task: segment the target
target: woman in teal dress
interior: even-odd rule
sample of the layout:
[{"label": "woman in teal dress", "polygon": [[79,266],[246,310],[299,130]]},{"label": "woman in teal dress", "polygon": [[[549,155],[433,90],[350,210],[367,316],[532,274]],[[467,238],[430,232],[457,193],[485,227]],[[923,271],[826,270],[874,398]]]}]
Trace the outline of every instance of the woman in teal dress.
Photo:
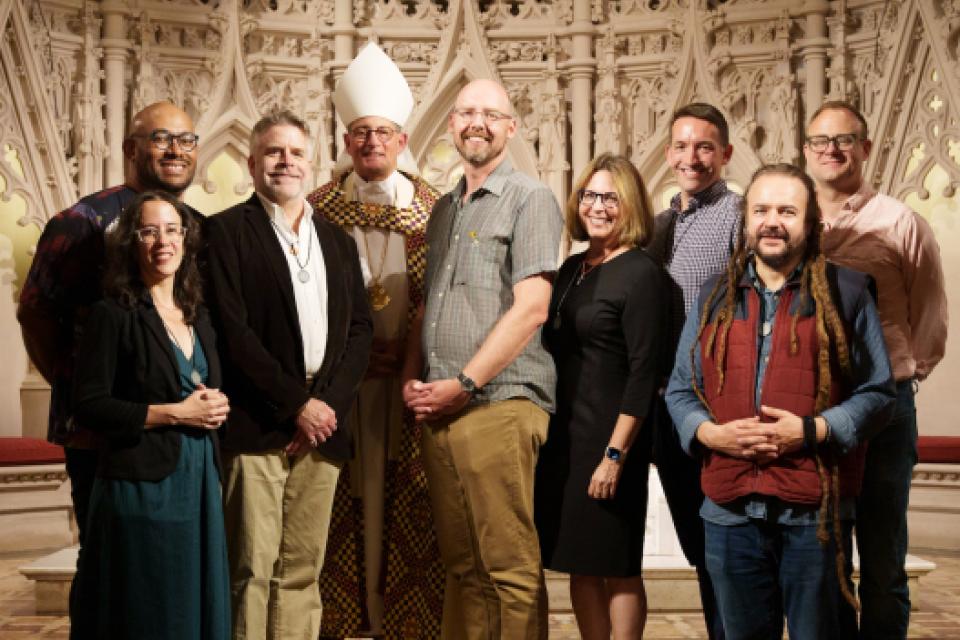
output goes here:
[{"label": "woman in teal dress", "polygon": [[219,390],[221,375],[210,319],[202,304],[196,256],[200,241],[198,224],[174,196],[161,192],[145,192],[132,201],[107,237],[107,266],[104,278],[105,299],[93,307],[77,355],[74,415],[81,424],[101,435],[101,450],[98,471],[90,501],[87,539],[79,561],[75,591],[76,611],[70,638],[127,639],[225,640],[230,637],[230,594],[221,499],[217,434],[229,411],[228,399]]}]

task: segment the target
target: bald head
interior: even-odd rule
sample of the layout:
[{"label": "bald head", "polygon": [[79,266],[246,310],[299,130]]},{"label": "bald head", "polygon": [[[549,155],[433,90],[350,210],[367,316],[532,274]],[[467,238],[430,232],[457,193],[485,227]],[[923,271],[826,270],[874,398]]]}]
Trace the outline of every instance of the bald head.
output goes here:
[{"label": "bald head", "polygon": [[500,84],[486,79],[471,81],[459,92],[449,118],[448,127],[458,151],[466,163],[479,170],[490,169],[497,166],[506,157],[506,143],[516,133],[516,123],[508,94]]},{"label": "bald head", "polygon": [[123,143],[123,150],[125,158],[125,183],[137,191],[160,189],[179,195],[192,183],[195,171],[197,152],[196,141],[189,138],[194,132],[194,123],[187,113],[172,103],[164,101],[147,106],[132,118],[127,136]]}]

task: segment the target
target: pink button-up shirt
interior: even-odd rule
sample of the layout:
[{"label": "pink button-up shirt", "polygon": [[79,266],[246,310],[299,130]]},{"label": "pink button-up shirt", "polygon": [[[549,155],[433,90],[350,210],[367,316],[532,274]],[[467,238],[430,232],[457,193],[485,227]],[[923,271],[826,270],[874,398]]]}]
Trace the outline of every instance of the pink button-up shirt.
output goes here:
[{"label": "pink button-up shirt", "polygon": [[876,282],[879,295],[878,308],[895,378],[899,381],[914,377],[923,380],[944,356],[948,322],[948,313],[939,246],[928,222],[901,202],[889,196],[876,193],[864,183],[859,192],[850,197],[836,215],[823,223],[822,249],[828,260],[871,275]]}]

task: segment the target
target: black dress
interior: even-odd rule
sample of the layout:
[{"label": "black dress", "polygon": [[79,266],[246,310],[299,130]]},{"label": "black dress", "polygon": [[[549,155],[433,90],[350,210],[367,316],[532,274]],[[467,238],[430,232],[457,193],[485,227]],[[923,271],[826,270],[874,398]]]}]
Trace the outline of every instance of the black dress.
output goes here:
[{"label": "black dress", "polygon": [[641,574],[646,513],[650,428],[644,423],[625,462],[613,500],[594,500],[586,493],[592,476],[602,459],[619,414],[642,418],[648,415],[657,387],[663,312],[661,270],[644,251],[632,248],[589,272],[578,285],[584,253],[570,257],[559,270],[543,338],[554,359],[558,373],[557,410],[550,423],[549,437],[540,452],[535,485],[535,514],[544,565],[550,569],[573,574],[618,577],[636,576]]}]

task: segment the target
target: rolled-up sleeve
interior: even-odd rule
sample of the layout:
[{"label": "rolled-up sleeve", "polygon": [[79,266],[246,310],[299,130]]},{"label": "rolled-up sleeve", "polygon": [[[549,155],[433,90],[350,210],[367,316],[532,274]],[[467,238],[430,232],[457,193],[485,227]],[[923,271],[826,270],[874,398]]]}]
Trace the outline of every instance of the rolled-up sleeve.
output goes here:
[{"label": "rolled-up sleeve", "polygon": [[888,422],[896,392],[894,379],[878,313],[871,294],[865,287],[860,296],[852,329],[849,335],[849,347],[852,390],[848,398],[836,406],[824,410],[821,414],[830,426],[832,440],[841,453],[845,453],[873,436]]}]

